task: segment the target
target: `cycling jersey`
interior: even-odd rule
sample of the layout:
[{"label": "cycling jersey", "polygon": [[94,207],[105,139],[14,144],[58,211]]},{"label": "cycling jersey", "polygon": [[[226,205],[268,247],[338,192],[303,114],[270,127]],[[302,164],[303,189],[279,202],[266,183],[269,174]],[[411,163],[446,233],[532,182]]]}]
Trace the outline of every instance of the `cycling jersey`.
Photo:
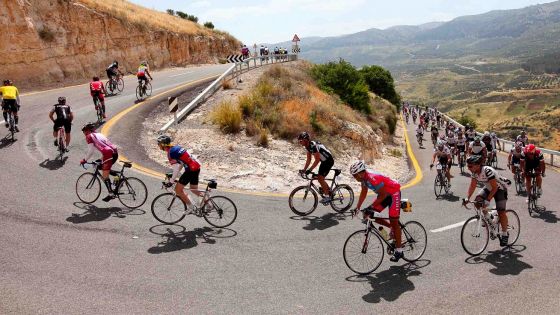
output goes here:
[{"label": "cycling jersey", "polygon": [[70,119],[70,113],[72,113],[70,106],[65,104],[55,104],[53,110],[52,108],[51,113],[55,113],[56,115],[56,120],[61,120],[65,121]]},{"label": "cycling jersey", "polygon": [[477,145],[474,141],[470,143],[469,148],[470,148],[472,153],[476,155],[482,154],[483,150],[484,146],[485,147],[483,143],[481,142],[478,144]]},{"label": "cycling jersey", "polygon": [[544,160],[544,157],[541,151],[537,149],[534,154],[532,159],[528,159],[524,152],[522,152],[521,157],[521,159],[525,161],[525,170],[529,170],[536,169],[540,167],[540,162]]},{"label": "cycling jersey", "polygon": [[528,138],[529,137],[525,136],[518,135],[516,139],[516,141],[519,141],[523,143],[523,147],[524,146],[528,144]]},{"label": "cycling jersey", "polygon": [[489,182],[493,179],[496,179],[498,186],[498,190],[507,190],[507,182],[508,180],[504,178],[499,176],[497,172],[491,167],[487,166],[482,166],[481,170],[479,174],[472,174],[472,178],[473,178],[485,186],[484,188],[490,191],[493,189]]},{"label": "cycling jersey", "polygon": [[108,152],[116,152],[117,150],[116,146],[109,141],[104,135],[100,133],[93,132],[86,136],[86,142],[89,144],[93,144],[96,149],[103,153]]},{"label": "cycling jersey", "polygon": [[373,172],[366,171],[366,173],[362,185],[372,190],[377,194],[379,194],[379,190],[385,186],[385,191],[389,194],[393,194],[400,191],[400,184],[392,179],[381,174],[371,173]]},{"label": "cycling jersey", "polygon": [[437,135],[438,133],[438,129],[436,127],[432,127],[431,129],[431,133],[434,135]]},{"label": "cycling jersey", "polygon": [[100,81],[92,81],[90,84],[90,90],[93,97],[94,94],[102,94],[104,90],[104,86],[102,82]]},{"label": "cycling jersey", "polygon": [[451,146],[455,146],[456,145],[458,141],[457,141],[458,139],[453,136],[449,136],[447,139],[447,143]]},{"label": "cycling jersey", "polygon": [[146,75],[146,71],[148,71],[148,68],[145,66],[140,66],[138,69],[137,73],[137,77],[144,77]]},{"label": "cycling jersey", "polygon": [[515,149],[516,148],[512,148],[510,152],[511,154],[511,163],[514,164],[519,164],[523,154],[523,152],[521,149],[518,153]]},{"label": "cycling jersey", "polygon": [[499,141],[497,136],[492,136],[491,138],[491,142],[494,149],[497,148],[497,144]]},{"label": "cycling jersey", "polygon": [[422,134],[424,133],[424,129],[421,127],[417,127],[416,129],[416,133],[418,134]]},{"label": "cycling jersey", "polygon": [[117,65],[114,63],[113,63],[107,67],[107,70],[116,71],[114,70],[118,69],[118,65]]},{"label": "cycling jersey", "polygon": [[459,138],[456,139],[456,143],[458,146],[462,146],[464,147],[466,143],[466,139],[463,137]]},{"label": "cycling jersey", "polygon": [[449,148],[446,146],[444,146],[443,150],[439,150],[438,148],[434,149],[434,153],[436,157],[440,162],[440,164],[445,164],[445,161],[446,163],[448,159],[450,154],[451,154]]},{"label": "cycling jersey", "polygon": [[473,139],[473,141],[476,135],[476,132],[473,130],[468,130],[467,129],[466,134],[467,139]]},{"label": "cycling jersey", "polygon": [[306,147],[306,149],[309,153],[313,154],[318,152],[319,153],[321,162],[323,162],[329,160],[334,160],[332,155],[331,153],[324,145],[317,141],[310,141],[309,144],[310,145]]},{"label": "cycling jersey", "polygon": [[187,170],[192,171],[196,171],[200,170],[200,165],[199,161],[195,158],[185,149],[178,145],[171,147],[168,153],[168,158],[169,162],[173,165],[179,162]]},{"label": "cycling jersey", "polygon": [[2,98],[5,100],[12,99],[17,99],[18,93],[18,89],[14,86],[1,86],[0,89],[0,93],[2,94]]}]

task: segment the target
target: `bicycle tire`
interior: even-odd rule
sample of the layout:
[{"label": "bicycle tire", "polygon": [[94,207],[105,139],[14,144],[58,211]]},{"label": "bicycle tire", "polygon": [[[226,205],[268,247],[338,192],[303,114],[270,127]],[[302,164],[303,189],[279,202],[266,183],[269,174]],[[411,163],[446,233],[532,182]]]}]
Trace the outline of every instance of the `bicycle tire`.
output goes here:
[{"label": "bicycle tire", "polygon": [[[145,203],[147,199],[148,193],[146,186],[140,179],[133,177],[127,177],[121,179],[116,190],[119,201],[126,207],[130,209],[135,209],[141,207]],[[136,202],[134,204],[130,203],[129,204],[129,200]]]},{"label": "bicycle tire", "polygon": [[[343,213],[351,208],[353,204],[354,200],[354,193],[351,187],[345,184],[339,185],[332,191],[333,199],[330,203],[331,207],[335,212],[339,213]],[[348,204],[344,205],[344,201],[348,200]],[[345,190],[348,193],[344,193]]]},{"label": "bicycle tire", "polygon": [[15,120],[12,112],[10,112],[8,113],[9,125],[9,129],[12,142],[14,142],[16,141],[15,136]]},{"label": "bicycle tire", "polygon": [[143,99],[142,92],[140,85],[138,85],[136,89],[136,97],[138,101],[139,99],[139,101]]},{"label": "bicycle tire", "polygon": [[62,160],[65,153],[66,146],[65,143],[65,134],[62,130],[61,132],[60,130],[58,140],[58,144],[59,158]]},{"label": "bicycle tire", "polygon": [[412,262],[416,261],[422,257],[426,250],[427,246],[427,234],[425,228],[419,222],[415,221],[408,221],[404,226],[402,230],[402,239],[407,239],[402,243],[403,253],[403,259],[408,262]]},{"label": "bicycle tire", "polygon": [[[382,263],[384,255],[384,250],[382,241],[377,234],[373,232],[367,233],[368,240],[366,245],[366,230],[358,230],[351,234],[345,241],[343,249],[343,256],[345,263],[350,270],[360,275],[366,275],[375,271]],[[358,266],[359,263],[354,261],[354,257],[356,261],[362,262],[362,266]]]},{"label": "bicycle tire", "polygon": [[517,195],[520,195],[522,192],[522,183],[520,174],[517,171],[514,176],[515,186]]},{"label": "bicycle tire", "polygon": [[497,153],[495,153],[492,161],[492,167],[495,169],[497,169],[498,165]]},{"label": "bicycle tire", "polygon": [[[237,214],[237,209],[235,203],[230,199],[224,196],[214,196],[209,198],[208,202],[203,210],[204,214],[203,216],[206,221],[211,225],[218,228],[222,228],[226,227],[230,225],[236,220]],[[221,221],[223,219],[222,223],[216,223]],[[213,221],[214,217],[217,221]]]},{"label": "bicycle tire", "polygon": [[435,179],[434,184],[434,191],[436,198],[439,198],[442,194],[443,184],[441,181],[442,175],[439,173],[438,173]]},{"label": "bicycle tire", "polygon": [[[303,186],[296,187],[290,194],[289,199],[289,206],[293,213],[299,216],[306,216],[310,214],[317,209],[318,201],[318,197],[316,192],[311,188],[310,189],[307,185]],[[313,198],[310,209],[302,211],[299,204],[296,207],[295,202],[299,203],[300,199],[304,204],[309,197],[310,192]],[[297,194],[303,189],[301,196]]]},{"label": "bicycle tire", "polygon": [[[477,216],[473,216],[466,221],[463,226],[461,230],[461,242],[462,246],[466,253],[472,256],[477,256],[481,254],[486,248],[488,244],[489,240],[489,230],[488,226],[482,226],[482,219]],[[467,244],[467,240],[464,238],[477,240],[478,239],[482,240],[481,245],[474,249],[468,248]]]},{"label": "bicycle tire", "polygon": [[106,87],[107,92],[108,90],[108,95],[114,95],[114,91],[113,87],[111,83],[111,80],[108,80],[105,85]]},{"label": "bicycle tire", "polygon": [[117,83],[116,87],[119,92],[122,92],[124,89],[124,81],[120,76],[117,81]]},{"label": "bicycle tire", "polygon": [[152,94],[152,86],[150,82],[147,82],[145,86],[146,86],[144,95],[147,97],[150,97]]},{"label": "bicycle tire", "polygon": [[[164,193],[157,196],[152,202],[151,207],[151,211],[155,219],[161,223],[169,225],[177,223],[181,221],[186,215],[186,206],[184,202],[178,197],[172,193]],[[170,209],[175,206],[179,208]]]},{"label": "bicycle tire", "polygon": [[[514,245],[517,241],[519,237],[521,231],[520,226],[520,220],[517,214],[514,210],[506,210],[506,215],[508,219],[508,231],[507,231],[509,235],[508,242],[508,246],[510,246]],[[501,228],[501,226],[499,223],[498,225],[498,229],[500,232]]]},{"label": "bicycle tire", "polygon": [[101,182],[96,174],[88,172],[85,172],[77,179],[75,188],[78,199],[86,204],[90,204],[96,201],[99,197],[101,193]]}]

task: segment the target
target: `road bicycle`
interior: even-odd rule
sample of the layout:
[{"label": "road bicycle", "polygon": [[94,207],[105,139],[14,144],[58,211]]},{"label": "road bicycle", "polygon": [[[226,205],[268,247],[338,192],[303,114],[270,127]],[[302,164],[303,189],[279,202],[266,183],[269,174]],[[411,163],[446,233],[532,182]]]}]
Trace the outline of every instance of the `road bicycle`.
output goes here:
[{"label": "road bicycle", "polygon": [[147,80],[144,84],[143,81],[145,80],[138,80],[138,85],[136,89],[136,96],[137,100],[142,100],[146,98],[147,97],[151,96],[152,92],[152,88],[151,83]]},{"label": "road bicycle", "polygon": [[[470,210],[468,204],[474,204],[475,215],[466,220],[461,231],[461,244],[466,253],[472,256],[480,255],[486,248],[490,239],[500,239],[502,229],[496,209],[485,209],[490,212],[489,218],[484,215],[482,207],[475,202],[463,200],[463,206]],[[519,237],[520,231],[520,221],[517,213],[513,210],[505,210],[508,220],[507,231],[509,235],[507,247],[510,247],[516,243]]]},{"label": "road bicycle", "polygon": [[[383,244],[384,243],[388,255],[392,255],[395,249],[394,239],[386,239],[375,225],[374,218],[389,219],[388,217],[381,217],[379,213],[373,212],[373,218],[361,221],[366,225],[366,229],[356,231],[350,235],[344,243],[343,252],[343,258],[348,268],[354,272],[361,275],[366,275],[372,273],[379,267],[382,262],[385,252]],[[401,226],[403,259],[408,262],[414,262],[421,258],[425,251],[427,246],[427,234],[425,229],[418,221],[409,221],[404,224],[399,220],[399,225]],[[407,212],[412,211],[411,203],[404,199],[401,202],[401,208]],[[362,211],[374,211],[368,207]]]},{"label": "road bicycle", "polygon": [[514,182],[516,190],[517,195],[519,195],[525,192],[525,183],[524,181],[519,163],[515,163],[511,165],[508,166],[513,167],[514,167],[515,172],[514,173]]},{"label": "road bicycle", "polygon": [[63,160],[64,155],[67,151],[66,136],[66,134],[64,126],[62,126],[58,128],[57,133],[57,141],[58,147],[57,145],[58,155],[57,159],[58,158],[61,160]]},{"label": "road bicycle", "polygon": [[463,151],[459,151],[459,153],[458,162],[461,174],[464,174],[465,164],[465,152]]},{"label": "road bicycle", "polygon": [[531,177],[531,191],[528,195],[528,199],[527,208],[530,216],[531,216],[533,212],[539,212],[539,208],[537,203],[540,196],[538,192],[538,189],[536,179],[537,175],[535,171],[531,170],[527,175],[527,176]]},{"label": "road bicycle", "polygon": [[99,124],[101,124],[103,121],[103,115],[104,115],[102,106],[101,106],[99,98],[97,96],[93,96],[94,105],[96,110],[97,122]]},{"label": "road bicycle", "polygon": [[230,199],[224,196],[216,195],[212,196],[212,190],[217,188],[217,181],[213,179],[208,180],[207,186],[205,190],[196,190],[203,195],[198,205],[194,204],[188,207],[183,200],[177,196],[174,188],[175,184],[168,183],[173,173],[169,173],[165,175],[166,181],[162,182],[162,188],[168,191],[157,196],[153,201],[151,205],[151,210],[155,219],[162,223],[170,225],[178,223],[188,214],[192,213],[198,217],[202,217],[211,225],[218,228],[223,228],[229,226],[236,220],[237,214],[237,209],[235,203]]},{"label": "road bicycle", "polygon": [[498,151],[494,150],[492,152],[492,158],[487,158],[487,166],[493,167],[495,169],[497,168],[498,164],[497,152]]},{"label": "road bicycle", "polygon": [[[289,194],[289,208],[297,215],[302,216],[306,216],[315,211],[318,205],[318,195],[323,196],[321,189],[315,185],[314,181],[317,180],[317,173],[311,173],[307,175],[304,173],[300,172],[300,176],[304,179],[309,181],[307,185],[298,186]],[[327,181],[331,181],[330,189],[332,197],[330,201],[322,203],[325,206],[330,205],[332,209],[338,213],[343,213],[351,208],[354,200],[354,193],[351,187],[346,184],[339,184],[336,179],[343,172],[339,169],[333,169],[335,175],[330,179],[324,179]]]},{"label": "road bicycle", "polygon": [[[109,175],[114,176],[113,187],[114,194],[118,197],[119,201],[126,207],[130,209],[135,209],[143,205],[147,201],[148,192],[145,184],[138,178],[125,176],[124,172],[125,168],[132,168],[132,163],[123,161],[119,161],[123,164],[120,172],[111,170]],[[102,187],[101,183],[103,179],[99,170],[103,162],[100,159],[83,165],[85,170],[87,165],[94,165],[94,172],[84,172],[76,181],[76,193],[80,201],[90,204],[96,201],[99,197],[101,193]]]},{"label": "road bicycle", "polygon": [[124,88],[124,81],[120,75],[116,76],[116,79],[112,77],[106,83],[107,90],[109,95],[114,95],[118,93],[118,92],[122,92]]},{"label": "road bicycle", "polygon": [[[445,170],[443,165],[442,164],[438,162],[436,165],[437,174],[434,181],[434,191],[436,198],[438,198],[444,194],[448,194],[450,190],[449,180],[446,176]],[[431,164],[430,169],[434,166],[432,165]],[[444,166],[447,167],[447,165]]]},{"label": "road bicycle", "polygon": [[419,133],[416,134],[418,145],[419,143],[419,147],[420,147],[424,146],[422,145],[423,139],[423,134]]},{"label": "road bicycle", "polygon": [[431,138],[434,149],[436,146],[438,135],[433,133],[431,133]]},{"label": "road bicycle", "polygon": [[17,132],[15,124],[15,120],[14,115],[12,111],[8,111],[7,114],[7,121],[11,139],[12,143],[16,141],[15,134]]}]

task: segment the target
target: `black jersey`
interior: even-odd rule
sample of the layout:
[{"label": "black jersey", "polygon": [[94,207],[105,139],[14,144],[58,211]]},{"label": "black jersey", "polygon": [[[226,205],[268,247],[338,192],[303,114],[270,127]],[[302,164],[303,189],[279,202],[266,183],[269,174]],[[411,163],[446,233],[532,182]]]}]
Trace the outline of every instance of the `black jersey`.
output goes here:
[{"label": "black jersey", "polygon": [[324,145],[317,141],[310,141],[309,146],[305,148],[309,153],[313,154],[318,152],[320,155],[320,159],[323,163],[323,161],[332,160],[333,158],[332,154],[331,153]]}]

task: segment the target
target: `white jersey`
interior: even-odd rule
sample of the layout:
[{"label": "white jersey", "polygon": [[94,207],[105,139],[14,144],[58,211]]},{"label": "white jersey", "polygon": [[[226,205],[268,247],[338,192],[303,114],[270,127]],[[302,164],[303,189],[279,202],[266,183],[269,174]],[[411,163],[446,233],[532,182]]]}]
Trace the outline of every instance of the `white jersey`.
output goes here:
[{"label": "white jersey", "polygon": [[457,139],[452,133],[451,135],[447,137],[447,143],[450,145],[456,145],[457,143]]},{"label": "white jersey", "polygon": [[507,190],[507,182],[508,180],[498,175],[498,173],[491,167],[487,166],[483,166],[479,174],[477,175],[473,173],[472,176],[478,182],[483,184],[485,189],[489,190],[493,189],[489,182],[493,179],[496,179],[498,185],[498,189]]},{"label": "white jersey", "polygon": [[423,134],[424,132],[424,128],[423,128],[419,126],[419,127],[416,128],[416,133],[419,134]]},{"label": "white jersey", "polygon": [[464,146],[466,143],[466,138],[464,137],[460,137],[462,138],[457,138],[456,140],[456,144],[459,146]]},{"label": "white jersey", "polygon": [[434,149],[434,154],[435,154],[437,158],[444,158],[451,154],[450,149],[446,146],[444,144],[443,150],[439,150],[438,148]]},{"label": "white jersey", "polygon": [[470,143],[469,147],[471,150],[473,154],[482,154],[483,148],[485,148],[485,146],[483,142],[482,141],[477,145],[474,141]]}]

